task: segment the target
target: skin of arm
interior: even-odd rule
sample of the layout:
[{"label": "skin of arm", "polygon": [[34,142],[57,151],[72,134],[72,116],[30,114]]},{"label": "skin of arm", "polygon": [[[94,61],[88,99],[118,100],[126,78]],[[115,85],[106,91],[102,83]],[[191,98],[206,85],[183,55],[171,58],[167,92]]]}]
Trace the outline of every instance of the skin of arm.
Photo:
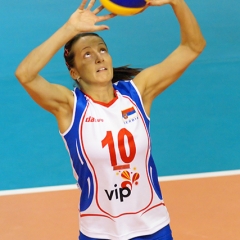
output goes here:
[{"label": "skin of arm", "polygon": [[180,26],[181,38],[180,44],[165,60],[160,63],[150,67],[144,70],[136,76],[133,80],[139,91],[142,97],[143,103],[147,114],[150,115],[150,111],[153,100],[168,87],[178,79],[192,62],[198,57],[203,50],[206,44],[205,40],[202,34],[198,24],[194,16],[184,0],[152,0],[147,2],[149,6],[161,6],[166,4],[170,4],[176,16]]},{"label": "skin of arm", "polygon": [[[51,59],[55,54],[64,44],[69,39],[73,32],[65,25],[64,25],[48,39],[46,41],[29,53],[29,55],[21,62],[16,71],[15,74],[17,78],[21,84],[35,101],[41,106],[45,109],[51,112],[57,111],[58,106],[57,102],[67,102],[67,98],[68,92],[65,88],[56,84],[51,84],[38,74],[45,66]],[[60,94],[61,91],[64,94]]]},{"label": "skin of arm", "polygon": [[[108,29],[106,25],[97,26],[96,23],[107,20],[115,16],[114,14],[110,14],[103,16],[95,16],[104,8],[101,6],[90,12],[96,0],[91,0],[86,8],[84,8],[88,0],[83,0],[80,6],[72,15],[67,22],[48,39],[30,53],[21,63],[18,67],[15,73],[16,77],[33,99],[36,102],[42,107],[53,114],[57,119],[60,131],[63,132],[68,128],[72,118],[72,111],[74,99],[71,91],[63,86],[50,83],[38,74],[46,65],[61,47],[78,33],[87,32],[93,32]],[[146,112],[150,116],[150,110],[153,99],[180,77],[184,71],[197,57],[201,53],[205,46],[205,42],[195,18],[186,4],[183,0],[152,0],[148,1],[148,6],[161,6],[167,4],[171,5],[179,22],[181,31],[181,42],[178,48],[172,53],[162,62],[146,69],[136,76],[134,81],[141,94]]]},{"label": "skin of arm", "polygon": [[88,0],[83,0],[78,9],[74,12],[66,23],[44,42],[27,55],[27,56],[20,64],[16,70],[15,74],[20,83],[30,95],[35,102],[45,109],[55,115],[57,119],[60,131],[64,131],[68,127],[72,117],[72,111],[74,99],[71,91],[63,86],[56,84],[52,84],[39,75],[39,73],[47,64],[57,52],[61,48],[78,33],[98,31],[108,29],[108,26],[104,25],[95,25],[96,23],[107,20],[115,16],[116,15],[110,14],[103,16],[95,16],[104,8],[101,6],[92,11],[91,10],[96,0],[91,0],[86,8],[84,8]]}]

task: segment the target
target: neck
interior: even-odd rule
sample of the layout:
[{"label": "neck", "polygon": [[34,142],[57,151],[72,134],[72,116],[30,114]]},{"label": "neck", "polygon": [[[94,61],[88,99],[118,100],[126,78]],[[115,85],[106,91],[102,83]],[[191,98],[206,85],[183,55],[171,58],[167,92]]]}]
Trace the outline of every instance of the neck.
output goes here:
[{"label": "neck", "polygon": [[109,84],[105,86],[97,86],[93,87],[89,86],[82,87],[81,85],[81,90],[86,94],[90,96],[93,100],[105,103],[109,103],[115,97],[114,93],[114,89],[112,85],[112,83]]}]

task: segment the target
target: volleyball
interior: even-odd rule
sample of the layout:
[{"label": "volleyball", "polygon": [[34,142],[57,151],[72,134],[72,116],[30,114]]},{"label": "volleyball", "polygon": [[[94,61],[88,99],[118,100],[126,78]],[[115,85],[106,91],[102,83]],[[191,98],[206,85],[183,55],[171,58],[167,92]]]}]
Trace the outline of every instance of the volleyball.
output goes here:
[{"label": "volleyball", "polygon": [[100,0],[101,3],[108,11],[118,15],[127,16],[134,15],[141,12],[145,8],[146,4],[146,1],[144,0]]}]

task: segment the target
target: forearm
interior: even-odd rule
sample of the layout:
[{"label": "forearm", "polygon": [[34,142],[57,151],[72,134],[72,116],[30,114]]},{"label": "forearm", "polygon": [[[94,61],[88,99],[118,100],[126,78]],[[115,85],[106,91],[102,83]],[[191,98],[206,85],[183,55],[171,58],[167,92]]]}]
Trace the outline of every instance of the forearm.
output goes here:
[{"label": "forearm", "polygon": [[202,34],[199,26],[196,20],[196,19],[187,5],[184,0],[173,0],[171,4],[172,7],[174,11],[180,25],[181,37],[181,45],[184,45],[189,47],[194,51],[200,53],[204,48],[206,44],[205,40]]},{"label": "forearm", "polygon": [[47,64],[57,52],[60,48],[64,46],[64,44],[68,41],[73,37],[74,37],[75,33],[72,29],[65,24],[59,29],[49,38],[44,42],[29,53],[25,59],[21,62],[17,69],[15,74],[21,83],[26,83],[32,81],[38,74]]}]

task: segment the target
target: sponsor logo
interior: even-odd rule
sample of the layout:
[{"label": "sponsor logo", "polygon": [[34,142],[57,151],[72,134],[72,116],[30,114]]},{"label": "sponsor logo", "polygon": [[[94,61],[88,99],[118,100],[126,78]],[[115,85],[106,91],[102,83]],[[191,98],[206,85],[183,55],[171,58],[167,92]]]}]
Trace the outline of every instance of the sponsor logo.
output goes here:
[{"label": "sponsor logo", "polygon": [[132,191],[133,185],[137,186],[138,185],[138,181],[140,177],[139,173],[135,172],[134,174],[132,171],[132,173],[126,170],[125,170],[121,172],[120,176],[121,176],[123,180],[121,184],[121,186],[119,189],[117,184],[114,184],[114,189],[113,189],[109,191],[105,189],[105,192],[110,202],[113,199],[120,200],[120,202],[123,202],[125,198],[129,197],[130,196]]},{"label": "sponsor logo", "polygon": [[110,201],[113,199],[113,196],[115,199],[119,199],[122,203],[124,200],[124,198],[126,198],[130,196],[131,195],[131,191],[128,187],[122,188],[117,188],[117,184],[114,185],[115,189],[111,190],[112,191],[105,190],[105,192],[107,196]]},{"label": "sponsor logo", "polygon": [[104,120],[100,118],[95,118],[91,116],[90,116],[86,118],[85,117],[85,122],[104,122]]}]

